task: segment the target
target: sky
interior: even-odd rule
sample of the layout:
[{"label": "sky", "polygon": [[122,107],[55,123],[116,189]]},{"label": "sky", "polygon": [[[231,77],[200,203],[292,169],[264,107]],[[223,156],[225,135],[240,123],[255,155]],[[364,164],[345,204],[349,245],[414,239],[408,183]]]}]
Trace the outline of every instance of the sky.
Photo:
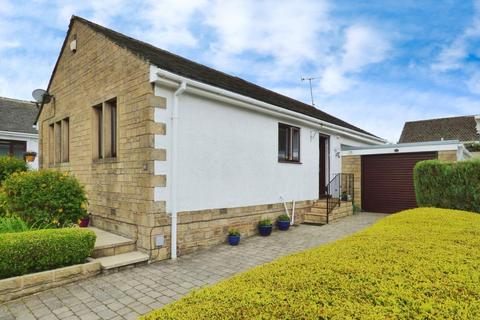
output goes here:
[{"label": "sky", "polygon": [[48,0],[24,1],[0,0],[0,96],[31,100],[31,92],[37,88],[46,88],[72,15],[77,15],[172,52],[230,74],[237,76],[304,102],[311,104],[309,85],[301,77],[312,77],[313,94],[316,107],[392,142],[398,141],[404,122],[414,120],[451,116],[480,114],[480,0],[374,0],[370,1],[324,0],[307,1],[267,0],[149,0],[145,1],[115,0],[94,1]]}]

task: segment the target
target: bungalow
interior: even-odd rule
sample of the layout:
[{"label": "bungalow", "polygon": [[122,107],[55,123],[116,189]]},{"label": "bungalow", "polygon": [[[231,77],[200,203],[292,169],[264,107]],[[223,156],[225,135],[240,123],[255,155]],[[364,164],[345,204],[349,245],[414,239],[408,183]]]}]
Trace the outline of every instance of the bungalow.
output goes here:
[{"label": "bungalow", "polygon": [[[296,223],[309,222],[324,223],[329,209],[333,217],[352,213],[354,176],[341,177],[341,146],[355,147],[383,144],[385,140],[311,106],[134,39],[81,18],[73,16],[47,89],[53,98],[50,103],[43,104],[37,121],[40,132],[41,168],[53,168],[72,172],[86,187],[93,224],[98,228],[133,239],[137,250],[148,253],[150,260],[165,259],[223,242],[230,227],[236,227],[245,235],[254,234],[260,218],[274,218],[286,212],[293,215]],[[329,203],[330,198],[339,199],[340,191],[349,204]]]},{"label": "bungalow", "polygon": [[[0,97],[0,156],[7,155],[20,158],[24,158],[25,153],[28,151],[38,152],[38,132],[34,125],[35,120],[37,116],[38,110],[35,103],[29,101]],[[30,165],[34,169],[38,168],[38,161],[36,158]]]}]

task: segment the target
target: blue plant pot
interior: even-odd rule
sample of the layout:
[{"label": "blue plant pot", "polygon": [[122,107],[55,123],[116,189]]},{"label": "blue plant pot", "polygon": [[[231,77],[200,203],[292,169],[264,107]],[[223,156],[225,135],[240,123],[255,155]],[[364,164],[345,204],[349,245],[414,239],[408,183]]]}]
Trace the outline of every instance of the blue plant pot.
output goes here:
[{"label": "blue plant pot", "polygon": [[240,240],[240,236],[233,235],[229,235],[228,237],[228,241],[230,245],[235,246],[239,244]]},{"label": "blue plant pot", "polygon": [[289,229],[290,225],[290,221],[277,221],[277,225],[279,230],[285,231]]},{"label": "blue plant pot", "polygon": [[271,234],[272,230],[272,225],[267,226],[259,225],[259,231],[261,236],[269,236]]}]

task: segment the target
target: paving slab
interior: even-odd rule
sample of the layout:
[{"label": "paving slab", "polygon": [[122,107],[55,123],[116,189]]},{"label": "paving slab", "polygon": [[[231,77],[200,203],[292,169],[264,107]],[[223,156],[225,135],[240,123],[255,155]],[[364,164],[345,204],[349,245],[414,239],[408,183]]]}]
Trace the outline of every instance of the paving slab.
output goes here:
[{"label": "paving slab", "polygon": [[0,320],[13,319],[136,319],[139,315],[169,303],[178,299],[193,289],[212,284],[258,265],[268,262],[280,257],[337,240],[371,225],[386,215],[373,213],[360,213],[323,226],[301,225],[285,232],[277,231],[268,237],[256,236],[241,240],[240,246],[232,247],[225,244],[180,257],[175,261],[169,260],[124,270],[116,273],[101,275],[0,305]]}]

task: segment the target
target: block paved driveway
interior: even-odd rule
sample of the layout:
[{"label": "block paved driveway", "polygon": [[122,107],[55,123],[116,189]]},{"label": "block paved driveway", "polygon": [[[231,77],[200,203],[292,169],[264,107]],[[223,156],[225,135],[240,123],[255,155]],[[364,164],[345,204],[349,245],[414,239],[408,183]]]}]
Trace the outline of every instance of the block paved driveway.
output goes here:
[{"label": "block paved driveway", "polygon": [[0,305],[0,319],[19,319],[23,320],[36,319],[135,319],[140,315],[162,306],[180,298],[194,288],[210,285],[240,272],[282,256],[333,241],[369,226],[386,215],[370,213],[361,213],[324,226],[301,225],[286,232],[274,231],[271,236],[265,238],[257,236],[242,240],[238,247],[222,245],[181,257],[176,261],[170,260],[124,270],[116,273],[98,276]]}]

